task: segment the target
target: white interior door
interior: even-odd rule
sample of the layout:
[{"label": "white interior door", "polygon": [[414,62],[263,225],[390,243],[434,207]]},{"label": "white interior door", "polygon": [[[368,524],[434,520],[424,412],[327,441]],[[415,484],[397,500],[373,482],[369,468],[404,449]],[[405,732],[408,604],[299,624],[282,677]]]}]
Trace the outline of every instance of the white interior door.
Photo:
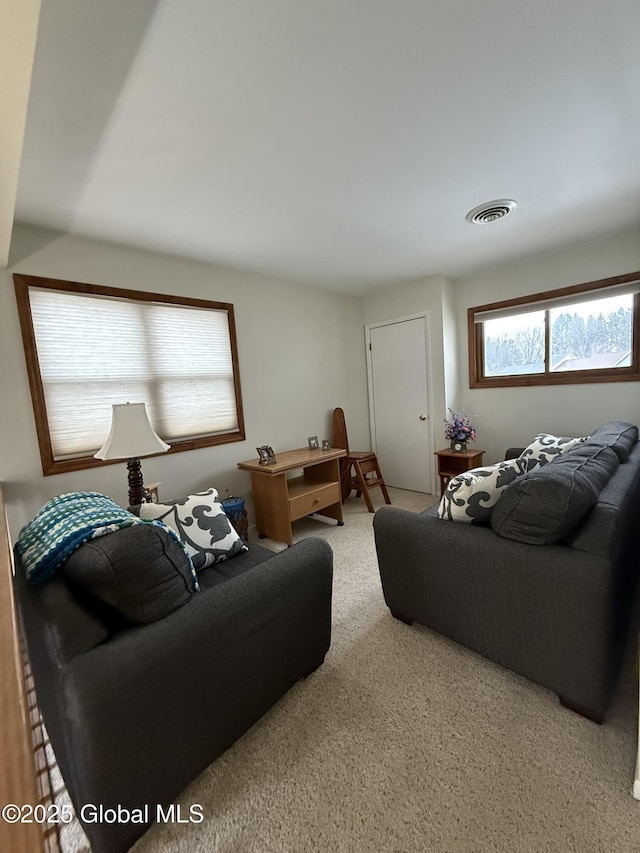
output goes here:
[{"label": "white interior door", "polygon": [[385,483],[395,487],[423,492],[431,492],[431,475],[432,457],[429,438],[427,341],[426,318],[422,317],[404,319],[370,327],[370,405],[372,413],[372,438]]}]

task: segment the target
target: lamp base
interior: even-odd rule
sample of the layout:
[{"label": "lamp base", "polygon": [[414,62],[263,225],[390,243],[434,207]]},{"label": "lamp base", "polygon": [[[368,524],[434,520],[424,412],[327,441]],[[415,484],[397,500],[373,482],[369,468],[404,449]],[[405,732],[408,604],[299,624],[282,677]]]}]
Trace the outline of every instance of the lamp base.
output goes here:
[{"label": "lamp base", "polygon": [[135,457],[129,458],[127,462],[129,491],[128,498],[130,506],[138,506],[144,502],[144,489],[140,458]]}]

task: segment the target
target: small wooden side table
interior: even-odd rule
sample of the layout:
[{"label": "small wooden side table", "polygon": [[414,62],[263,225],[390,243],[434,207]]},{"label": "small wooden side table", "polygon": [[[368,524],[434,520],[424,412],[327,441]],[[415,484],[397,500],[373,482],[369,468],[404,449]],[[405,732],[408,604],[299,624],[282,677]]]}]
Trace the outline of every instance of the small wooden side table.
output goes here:
[{"label": "small wooden side table", "polygon": [[449,449],[436,451],[434,455],[437,457],[437,470],[440,481],[440,496],[442,496],[450,479],[461,473],[482,465],[484,450],[478,450],[456,451]]}]

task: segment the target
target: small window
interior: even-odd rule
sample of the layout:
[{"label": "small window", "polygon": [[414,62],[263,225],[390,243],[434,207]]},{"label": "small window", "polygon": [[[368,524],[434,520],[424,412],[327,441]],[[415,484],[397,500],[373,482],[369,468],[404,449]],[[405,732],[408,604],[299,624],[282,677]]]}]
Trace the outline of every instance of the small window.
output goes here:
[{"label": "small window", "polygon": [[176,451],[245,440],[233,311],[231,304],[100,287],[19,275],[13,275],[17,298],[44,474],[52,474],[105,464],[92,457],[110,431],[112,403],[144,402],[156,432]]},{"label": "small window", "polygon": [[634,298],[631,293],[607,298],[596,299],[566,307],[551,309],[549,314],[551,355],[550,368],[552,372],[560,372],[586,370],[600,370],[619,367],[631,367],[633,342],[633,314]]},{"label": "small window", "polygon": [[484,375],[488,377],[544,373],[545,327],[545,314],[541,311],[521,313],[505,319],[498,318],[487,320],[484,324]]},{"label": "small window", "polygon": [[640,272],[469,309],[470,387],[498,387],[522,385],[542,385],[612,381],[640,381]]}]

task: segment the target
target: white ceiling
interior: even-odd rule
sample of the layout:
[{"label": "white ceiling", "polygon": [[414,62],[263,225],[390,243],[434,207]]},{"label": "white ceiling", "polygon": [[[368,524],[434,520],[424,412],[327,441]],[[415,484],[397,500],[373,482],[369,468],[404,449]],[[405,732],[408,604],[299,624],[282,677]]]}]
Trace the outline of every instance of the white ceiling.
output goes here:
[{"label": "white ceiling", "polygon": [[[219,0],[43,0],[17,201],[16,220],[284,276],[358,294],[387,282],[441,273],[456,277],[485,264],[640,223],[640,2],[634,0]],[[474,205],[500,197],[515,198],[519,207],[509,218],[489,225],[468,225],[464,216]]]}]

